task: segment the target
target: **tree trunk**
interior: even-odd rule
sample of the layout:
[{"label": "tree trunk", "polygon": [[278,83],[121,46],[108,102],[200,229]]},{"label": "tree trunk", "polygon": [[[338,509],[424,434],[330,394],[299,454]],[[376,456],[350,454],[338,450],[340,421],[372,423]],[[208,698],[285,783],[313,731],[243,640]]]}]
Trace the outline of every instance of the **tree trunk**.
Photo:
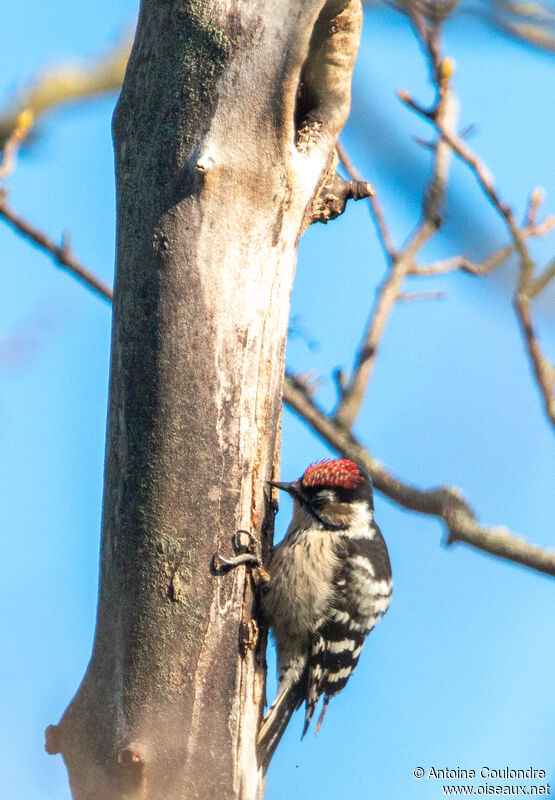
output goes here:
[{"label": "tree trunk", "polygon": [[143,0],[136,36],[114,122],[118,209],[117,250],[98,617],[92,657],[82,684],[58,726],[47,728],[47,750],[63,754],[76,800],[260,798],[265,782],[256,760],[255,739],[264,704],[265,632],[255,633],[256,597],[243,567],[225,576],[215,575],[210,562],[215,551],[231,554],[231,535],[239,528],[251,530],[267,546],[273,530],[263,483],[276,475],[280,435],[281,391],[289,301],[299,235],[310,221],[329,218],[334,144],[349,109],[351,72],[357,47],[361,17],[359,0],[164,0]]}]

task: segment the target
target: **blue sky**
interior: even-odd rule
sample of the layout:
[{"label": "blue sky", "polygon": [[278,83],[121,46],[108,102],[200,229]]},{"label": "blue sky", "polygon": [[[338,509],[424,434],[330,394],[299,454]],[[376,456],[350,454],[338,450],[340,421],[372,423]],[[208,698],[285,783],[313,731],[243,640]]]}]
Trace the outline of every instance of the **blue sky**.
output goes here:
[{"label": "blue sky", "polygon": [[[412,778],[413,768],[539,768],[555,786],[555,606],[552,580],[459,545],[446,549],[438,522],[406,512],[378,495],[375,512],[391,551],[396,590],[390,611],[369,638],[355,676],[330,706],[320,735],[299,741],[303,720],[294,718],[268,772],[267,799],[332,797],[425,800],[442,797],[441,781]],[[0,703],[2,796],[24,800],[65,800],[70,797],[63,762],[43,754],[43,727],[58,720],[83,675],[90,652],[95,614],[110,327],[110,308],[0,224],[0,410],[2,539],[5,568],[0,593]],[[446,291],[446,299],[398,305],[387,328],[356,434],[395,474],[425,488],[440,483],[460,486],[484,523],[505,525],[540,545],[555,547],[554,436],[545,420],[510,303],[511,269],[498,277],[481,281],[461,274],[428,280],[423,287]],[[470,144],[485,157],[505,198],[521,216],[529,190],[539,183],[547,189],[546,209],[555,210],[555,178],[552,167],[555,73],[552,57],[498,36],[472,17],[463,17],[446,29],[447,51],[457,62],[455,85],[462,103],[461,124],[476,124]],[[394,96],[400,86],[424,102],[432,100],[423,59],[405,22],[392,10],[367,14],[353,91],[353,113],[342,138],[361,172],[375,185],[398,243],[407,236],[418,215],[416,189],[425,183],[431,155],[411,138],[430,133]],[[115,97],[60,111],[40,122],[40,137],[9,180],[10,202],[20,213],[56,238],[67,229],[78,257],[110,284],[113,270],[114,208],[110,119]],[[292,303],[293,319],[315,345],[296,335],[288,347],[289,368],[303,372],[313,368],[323,377],[317,399],[328,408],[334,403],[333,368],[350,367],[384,262],[366,206],[360,202],[329,226],[314,225],[302,239]],[[46,7],[30,0],[10,6],[1,58],[0,99],[5,99],[43,67],[98,54],[132,24],[137,4],[123,0],[85,5],[53,0]],[[477,259],[505,241],[504,230],[465,169],[454,163],[444,230],[424,254],[430,259],[462,251]],[[298,476],[309,462],[332,454],[293,414],[284,412],[282,475],[287,480]],[[536,311],[545,353],[555,357],[554,295]],[[542,266],[553,254],[553,235],[532,245]],[[289,508],[284,498],[278,520],[278,538],[286,527]],[[268,695],[275,686],[271,654]]]}]

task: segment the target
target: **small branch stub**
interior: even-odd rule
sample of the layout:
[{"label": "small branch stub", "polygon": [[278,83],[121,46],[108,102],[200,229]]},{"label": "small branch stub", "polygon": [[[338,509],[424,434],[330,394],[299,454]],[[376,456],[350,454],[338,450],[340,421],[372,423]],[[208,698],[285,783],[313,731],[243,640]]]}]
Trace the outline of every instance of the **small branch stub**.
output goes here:
[{"label": "small branch stub", "polygon": [[330,184],[325,185],[313,203],[310,224],[321,222],[325,224],[341,215],[345,210],[348,199],[358,200],[369,197],[373,194],[372,185],[363,181],[346,181],[339,175],[335,173]]},{"label": "small branch stub", "polygon": [[59,727],[55,725],[49,725],[45,730],[45,751],[50,755],[55,755],[61,752],[61,746],[59,732]]}]

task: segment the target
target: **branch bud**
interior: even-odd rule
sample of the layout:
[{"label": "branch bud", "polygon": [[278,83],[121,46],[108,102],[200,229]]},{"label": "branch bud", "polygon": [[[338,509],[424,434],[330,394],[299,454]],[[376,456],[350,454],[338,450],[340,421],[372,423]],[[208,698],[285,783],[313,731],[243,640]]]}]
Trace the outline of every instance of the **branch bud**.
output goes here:
[{"label": "branch bud", "polygon": [[18,140],[23,140],[28,134],[34,122],[34,113],[29,107],[20,112],[15,121],[14,132],[14,136],[16,136]]},{"label": "branch bud", "polygon": [[545,196],[545,191],[543,187],[538,186],[533,189],[530,199],[530,204],[532,208],[537,208],[542,201],[544,200]]},{"label": "branch bud", "polygon": [[454,73],[455,67],[455,63],[453,59],[449,58],[444,58],[441,62],[439,68],[439,79],[441,83],[445,84],[449,82],[451,78]]}]

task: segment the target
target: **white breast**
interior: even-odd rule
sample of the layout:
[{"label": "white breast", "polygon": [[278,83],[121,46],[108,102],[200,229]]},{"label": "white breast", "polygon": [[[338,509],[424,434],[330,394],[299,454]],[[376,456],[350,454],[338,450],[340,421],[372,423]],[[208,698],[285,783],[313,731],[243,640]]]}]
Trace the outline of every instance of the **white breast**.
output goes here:
[{"label": "white breast", "polygon": [[297,508],[285,538],[275,549],[269,566],[270,582],[263,596],[264,610],[272,627],[278,650],[282,640],[300,639],[308,642],[313,632],[323,623],[334,593],[333,576],[340,563],[334,548],[334,533],[312,527],[313,519]]}]

